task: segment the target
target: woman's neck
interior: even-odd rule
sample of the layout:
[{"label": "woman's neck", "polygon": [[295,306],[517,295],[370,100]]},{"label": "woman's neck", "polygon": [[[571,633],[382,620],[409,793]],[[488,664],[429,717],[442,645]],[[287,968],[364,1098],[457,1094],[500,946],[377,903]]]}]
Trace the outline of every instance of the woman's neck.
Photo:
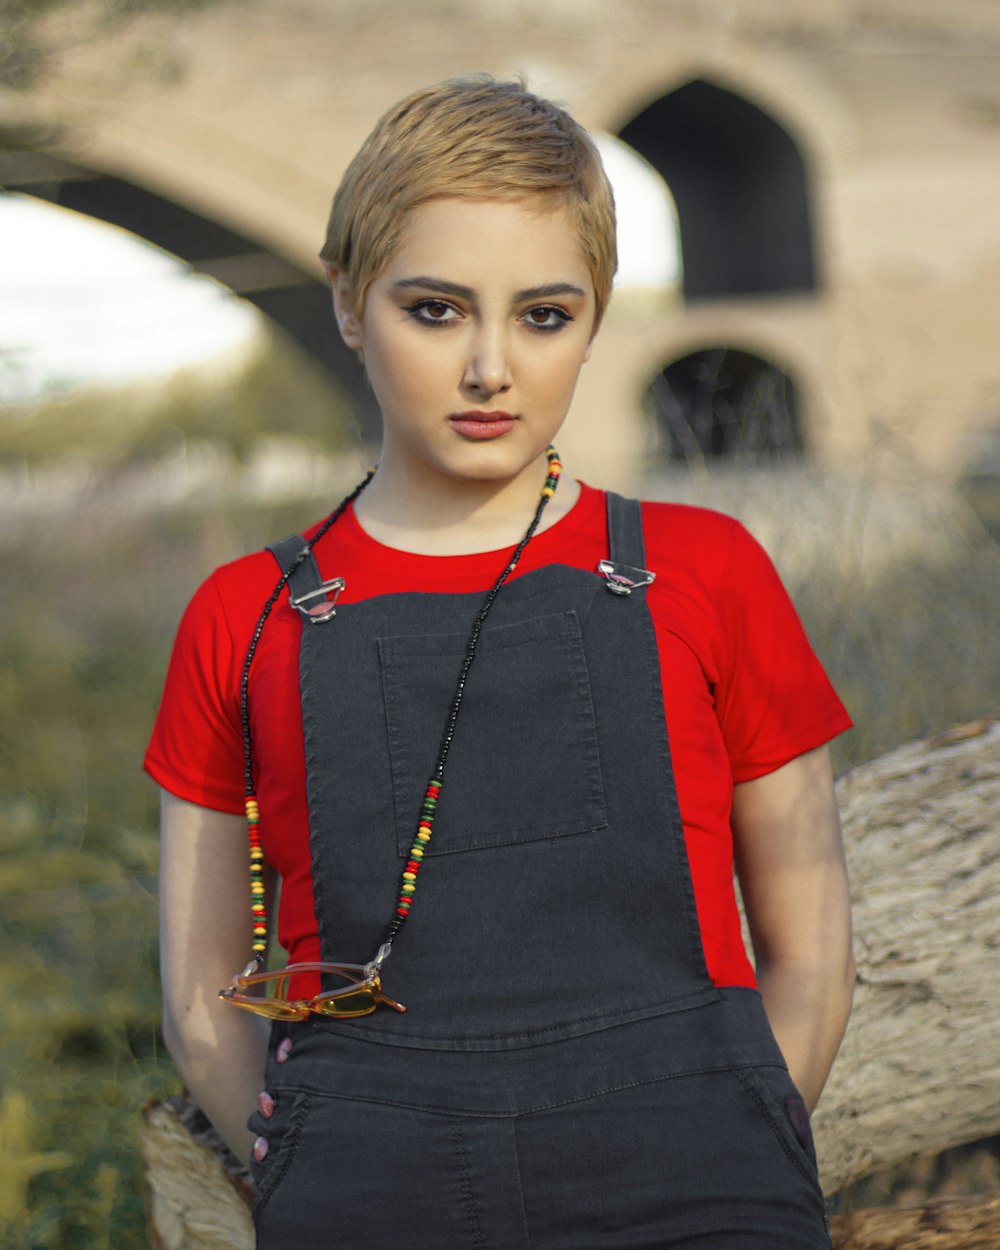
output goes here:
[{"label": "woman's neck", "polygon": [[[526,474],[507,482],[452,480],[432,492],[400,475],[384,473],[381,464],[372,481],[355,504],[355,514],[364,531],[378,542],[399,550],[428,555],[464,555],[510,547],[519,542],[533,517],[545,477],[544,467],[539,475]],[[577,502],[582,488],[574,479],[564,476],[543,512],[538,532],[546,530],[567,514]]]}]

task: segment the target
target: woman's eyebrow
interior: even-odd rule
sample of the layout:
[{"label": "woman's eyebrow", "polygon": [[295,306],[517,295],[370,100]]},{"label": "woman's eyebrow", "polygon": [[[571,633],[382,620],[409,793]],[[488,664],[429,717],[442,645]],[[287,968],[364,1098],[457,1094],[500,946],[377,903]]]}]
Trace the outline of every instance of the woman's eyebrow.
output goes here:
[{"label": "woman's eyebrow", "polygon": [[568,282],[559,282],[521,290],[515,293],[514,301],[519,302],[537,299],[551,298],[566,295],[572,295],[585,298],[585,291],[576,285]]},{"label": "woman's eyebrow", "polygon": [[[460,284],[430,276],[416,276],[397,281],[393,287],[398,290],[415,289],[429,290],[472,301],[476,294],[473,289]],[[531,300],[569,295],[585,298],[585,291],[573,283],[565,282],[557,282],[524,289],[514,293],[513,302],[518,303]]]},{"label": "woman's eyebrow", "polygon": [[416,288],[433,291],[472,301],[476,294],[471,288],[449,281],[428,276],[418,276],[410,278],[402,279],[394,283],[394,289],[401,290]]}]

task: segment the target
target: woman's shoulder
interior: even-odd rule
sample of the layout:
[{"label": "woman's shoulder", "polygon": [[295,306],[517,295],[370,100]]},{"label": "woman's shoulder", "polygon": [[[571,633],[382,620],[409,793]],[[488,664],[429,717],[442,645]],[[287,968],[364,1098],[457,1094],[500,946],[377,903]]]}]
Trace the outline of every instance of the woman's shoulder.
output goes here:
[{"label": "woman's shoulder", "polygon": [[752,555],[759,546],[739,520],[727,514],[708,508],[684,503],[642,500],[643,529],[647,554],[650,558],[657,557],[674,568],[688,569],[700,579],[713,582],[720,578],[744,552]]},{"label": "woman's shoulder", "polygon": [[[644,532],[656,539],[662,536],[675,539],[679,536],[702,541],[716,541],[744,529],[741,522],[732,516],[707,507],[678,502],[639,498],[634,501],[641,505]],[[583,500],[602,510],[610,490],[581,481]]]},{"label": "woman's shoulder", "polygon": [[281,575],[281,568],[269,549],[261,549],[238,557],[215,568],[203,581],[192,596],[185,613],[186,626],[197,631],[226,629],[236,643],[242,643],[252,631],[265,604],[274,590]]},{"label": "woman's shoulder", "polygon": [[703,537],[707,540],[717,539],[722,536],[734,536],[736,532],[744,529],[742,523],[735,517],[708,507],[671,501],[644,500],[640,500],[642,508],[644,527],[650,528],[657,533],[664,531],[675,533],[681,532],[692,537]]},{"label": "woman's shoulder", "polygon": [[212,584],[219,595],[226,603],[266,589],[271,590],[282,572],[273,554],[267,549],[261,549],[241,556],[217,567],[206,580],[206,585]]}]

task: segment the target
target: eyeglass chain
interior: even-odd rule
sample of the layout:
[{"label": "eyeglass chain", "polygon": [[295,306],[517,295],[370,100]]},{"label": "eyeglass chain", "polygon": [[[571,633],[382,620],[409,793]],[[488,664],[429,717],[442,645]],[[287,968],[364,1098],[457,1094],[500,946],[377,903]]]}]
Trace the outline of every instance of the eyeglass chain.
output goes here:
[{"label": "eyeglass chain", "polygon": [[[401,878],[399,896],[378,950],[370,966],[377,970],[388,954],[395,939],[408,918],[415,894],[417,878],[433,831],[434,819],[443,784],[445,765],[454,734],[468,675],[475,655],[483,625],[503,585],[516,568],[521,555],[536,531],[545,507],[554,494],[563,468],[553,445],[547,448],[548,471],[533,518],[514,552],[487,593],[473,625],[442,736],[437,760],[424,793],[415,834]],[[369,484],[375,472],[373,468],[323,523],[279,579],[257,621],[243,665],[240,682],[240,709],[244,762],[244,802],[248,826],[251,905],[254,963],[262,964],[267,946],[268,918],[264,901],[265,889],[263,881],[264,861],[258,800],[254,791],[252,741],[249,717],[249,672],[265,624],[282,591],[298,568],[309,557],[318,542]]]}]

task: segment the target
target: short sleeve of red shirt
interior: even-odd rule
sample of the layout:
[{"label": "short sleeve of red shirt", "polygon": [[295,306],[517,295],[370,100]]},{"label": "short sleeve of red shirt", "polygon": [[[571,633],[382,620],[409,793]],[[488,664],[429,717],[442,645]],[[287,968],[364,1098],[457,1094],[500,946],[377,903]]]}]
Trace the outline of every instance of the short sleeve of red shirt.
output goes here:
[{"label": "short sleeve of red shirt", "polygon": [[[687,642],[695,651],[712,697],[734,784],[764,775],[849,728],[851,721],[813,651],[795,609],[766,551],[737,520],[716,512],[676,505],[647,505],[643,508],[648,550],[656,553],[673,593],[688,598],[683,614]],[[649,592],[653,607],[655,586]]]},{"label": "short sleeve of red shirt", "polygon": [[716,696],[718,715],[731,762],[734,782],[738,783],[769,773],[803,752],[824,743],[850,726],[851,722],[813,651],[784,586],[763,547],[737,522],[733,529],[733,542],[722,576],[720,608],[725,650]]},{"label": "short sleeve of red shirt", "polygon": [[238,655],[217,582],[218,574],[213,574],[195,593],[179,625],[165,683],[164,695],[144,763],[148,773],[168,791],[190,802],[223,812],[242,813],[243,805],[241,782],[243,774],[242,739],[238,713],[237,691],[242,653]]}]

